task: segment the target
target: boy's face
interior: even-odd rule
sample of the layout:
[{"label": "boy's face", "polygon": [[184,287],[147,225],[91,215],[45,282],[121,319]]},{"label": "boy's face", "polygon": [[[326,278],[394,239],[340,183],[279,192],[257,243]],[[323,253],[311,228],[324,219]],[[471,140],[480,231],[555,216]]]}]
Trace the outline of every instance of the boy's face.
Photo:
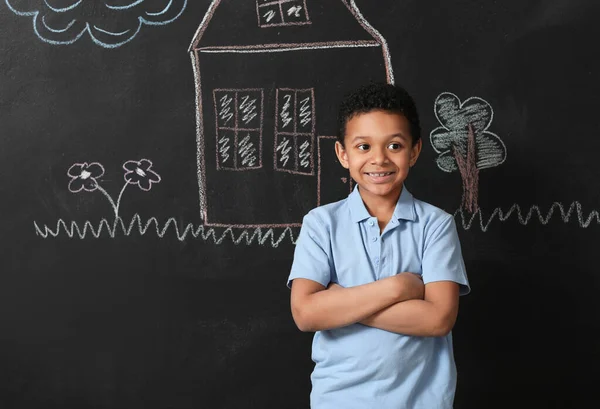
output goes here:
[{"label": "boy's face", "polygon": [[336,146],[336,153],[341,164],[350,171],[350,175],[359,186],[361,197],[366,201],[373,199],[388,199],[392,201],[396,201],[401,191],[403,184],[409,173],[409,169],[416,161],[420,153],[422,145],[421,139],[413,145],[409,122],[403,115],[377,110],[355,116],[347,122],[344,147],[337,141]]}]

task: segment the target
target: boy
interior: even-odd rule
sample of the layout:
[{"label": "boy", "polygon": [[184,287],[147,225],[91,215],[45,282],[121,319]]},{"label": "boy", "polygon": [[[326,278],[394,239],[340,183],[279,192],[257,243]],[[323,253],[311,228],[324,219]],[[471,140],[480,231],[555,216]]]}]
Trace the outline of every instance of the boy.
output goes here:
[{"label": "boy", "polygon": [[346,199],[314,209],[305,216],[297,243],[288,284],[291,289],[291,307],[293,318],[301,331],[316,331],[312,346],[312,356],[315,366],[312,374],[311,409],[452,409],[456,384],[456,370],[453,354],[451,330],[458,314],[459,295],[467,294],[470,290],[453,217],[442,210],[414,198],[403,185],[421,150],[420,125],[415,103],[403,88],[387,84],[370,84],[347,96],[341,105],[338,119],[340,128],[336,148],[337,157],[356,183],[355,189]]}]

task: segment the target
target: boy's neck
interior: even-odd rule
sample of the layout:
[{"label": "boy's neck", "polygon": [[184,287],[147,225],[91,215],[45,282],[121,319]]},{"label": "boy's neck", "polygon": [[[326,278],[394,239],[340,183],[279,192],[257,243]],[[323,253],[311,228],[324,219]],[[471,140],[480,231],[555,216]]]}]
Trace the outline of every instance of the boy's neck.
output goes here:
[{"label": "boy's neck", "polygon": [[359,193],[367,210],[371,216],[376,217],[382,230],[392,217],[402,190],[402,189],[387,196],[381,196],[371,195],[367,193],[362,193],[359,186]]}]

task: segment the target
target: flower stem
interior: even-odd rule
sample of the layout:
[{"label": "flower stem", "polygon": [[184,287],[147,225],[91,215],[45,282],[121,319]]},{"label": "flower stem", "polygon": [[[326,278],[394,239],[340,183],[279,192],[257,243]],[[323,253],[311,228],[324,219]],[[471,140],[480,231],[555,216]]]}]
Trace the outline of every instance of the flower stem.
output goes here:
[{"label": "flower stem", "polygon": [[130,183],[125,183],[119,194],[117,201],[117,203],[115,209],[115,218],[118,218],[118,213],[122,196],[126,188],[129,184]]},{"label": "flower stem", "polygon": [[115,213],[115,217],[117,217],[118,211],[118,206],[116,205],[115,204],[113,199],[112,198],[105,189],[104,189],[97,183],[96,182],[97,189],[106,196],[110,203]]}]

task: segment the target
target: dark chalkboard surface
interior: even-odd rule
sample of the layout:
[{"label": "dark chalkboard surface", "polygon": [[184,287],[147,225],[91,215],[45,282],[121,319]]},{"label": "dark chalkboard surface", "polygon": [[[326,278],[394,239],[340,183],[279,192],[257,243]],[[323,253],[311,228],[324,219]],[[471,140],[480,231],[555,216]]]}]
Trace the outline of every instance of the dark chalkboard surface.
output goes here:
[{"label": "dark chalkboard surface", "polygon": [[420,109],[424,134],[424,151],[406,184],[414,195],[455,215],[473,293],[463,298],[454,337],[459,378],[455,409],[593,407],[600,363],[597,247],[600,240],[600,168],[596,157],[600,149],[597,97],[600,93],[599,5],[595,0],[497,1],[300,0],[286,1],[244,0],[1,0],[0,5],[0,325],[0,407],[20,409],[77,408],[308,408],[311,334],[298,332],[291,318],[286,281],[302,216],[314,206],[343,198],[353,185],[333,155],[336,104],[344,93],[367,81],[394,81],[412,92]]}]

